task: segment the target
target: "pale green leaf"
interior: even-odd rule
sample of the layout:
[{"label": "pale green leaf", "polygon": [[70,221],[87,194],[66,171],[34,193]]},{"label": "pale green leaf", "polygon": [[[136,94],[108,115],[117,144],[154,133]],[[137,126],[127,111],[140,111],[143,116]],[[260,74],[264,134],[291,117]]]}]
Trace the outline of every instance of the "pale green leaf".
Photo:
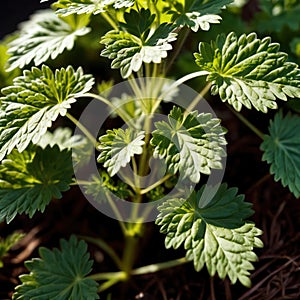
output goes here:
[{"label": "pale green leaf", "polygon": [[10,42],[8,52],[10,55],[8,62],[8,71],[12,70],[18,67],[22,68],[32,62],[37,66],[44,62],[46,62],[49,58],[54,59],[65,50],[70,50],[74,47],[74,42],[78,36],[82,36],[88,33],[90,29],[86,27],[73,28],[64,20],[60,18],[51,10],[45,10],[43,11],[39,11],[31,16],[30,20],[22,23],[19,37]]},{"label": "pale green leaf", "polygon": [[271,38],[258,39],[255,33],[245,34],[238,37],[233,32],[226,36],[222,34],[217,37],[216,41],[209,44],[205,42],[200,42],[199,47],[199,53],[195,53],[196,62],[201,69],[209,72],[207,79],[212,82],[212,94],[219,94],[223,102],[227,101],[230,104],[239,112],[243,105],[250,109],[252,106],[258,110],[263,112],[267,112],[268,108],[273,109],[277,108],[276,99],[287,100],[288,97],[293,98],[300,98],[300,70],[296,64],[287,61],[287,54],[279,51],[279,44],[271,42]]},{"label": "pale green leaf", "polygon": [[44,149],[32,145],[21,153],[15,150],[3,160],[0,166],[0,220],[6,219],[7,223],[11,222],[17,214],[25,213],[32,217],[36,211],[44,211],[46,207],[53,197],[59,199],[63,196],[61,192],[68,190],[72,179],[73,172],[71,156],[71,152],[67,150],[62,151],[56,146],[52,148],[48,146]]},{"label": "pale green leaf", "polygon": [[15,292],[12,299],[17,300],[47,300],[51,299],[60,300],[90,300],[99,299],[97,292],[97,283],[92,279],[86,277],[91,271],[93,262],[88,258],[90,257],[87,251],[87,244],[83,241],[78,241],[74,235],[68,241],[62,239],[60,243],[61,250],[56,248],[52,250],[43,247],[39,248],[39,252],[40,258],[36,258],[25,262],[25,265],[30,272],[29,274],[24,274],[20,276],[21,284],[16,287]]},{"label": "pale green leaf", "polygon": [[104,135],[99,138],[100,144],[97,149],[101,152],[97,159],[99,162],[103,163],[108,172],[110,176],[114,176],[121,168],[126,166],[134,155],[138,155],[142,153],[143,149],[144,142],[143,140],[145,136],[144,131],[137,132],[129,128],[125,130],[121,129],[108,130],[106,135]]},{"label": "pale green leaf", "polygon": [[198,114],[198,111],[191,112],[186,117],[180,108],[174,107],[169,116],[169,122],[162,121],[155,123],[156,130],[153,133],[153,137],[150,142],[155,148],[153,154],[155,158],[164,158],[168,166],[168,171],[175,174],[178,170],[183,178],[188,178],[193,182],[197,183],[200,179],[200,174],[210,174],[212,169],[222,169],[221,159],[226,155],[224,148],[226,141],[224,137],[225,132],[220,125],[220,120],[212,117],[210,113],[204,113]]},{"label": "pale green leaf", "polygon": [[261,148],[264,152],[262,159],[263,161],[267,161],[270,165],[270,173],[273,174],[276,181],[280,181],[285,188],[287,185],[291,192],[298,198],[300,194],[300,117],[297,115],[293,115],[289,114],[284,117],[281,111],[275,115],[274,120],[270,122],[269,131],[269,135],[265,135],[263,143],[261,144]]},{"label": "pale green leaf", "polygon": [[220,22],[222,18],[217,14],[220,14],[222,9],[226,8],[226,4],[227,5],[233,2],[233,0],[212,0],[208,1],[204,0],[188,0],[184,1],[173,1],[170,5],[168,12],[172,16],[172,20],[176,22],[177,26],[185,26],[189,27],[196,32],[200,29],[206,31],[210,30],[210,24],[215,24]]},{"label": "pale green leaf", "polygon": [[126,8],[130,7],[134,4],[135,0],[59,0],[53,4],[53,7],[56,8],[56,13],[60,15],[67,16],[73,14],[93,14],[95,15],[106,11],[111,4],[115,9]]},{"label": "pale green leaf", "polygon": [[0,107],[0,162],[15,146],[20,151],[24,151],[30,142],[37,143],[40,138],[45,134],[47,130],[58,117],[59,115],[64,116],[72,103],[76,102],[76,98],[82,96],[91,89],[94,82],[93,78],[89,75],[84,75],[81,67],[75,71],[70,65],[67,69],[62,68],[53,73],[48,66],[44,66],[40,69],[34,67],[30,70],[25,70],[21,76],[14,79],[14,85],[5,88],[1,91],[4,97],[0,98],[1,102]]},{"label": "pale green leaf", "polygon": [[135,72],[139,71],[143,63],[161,63],[162,59],[167,57],[167,51],[172,50],[171,42],[175,41],[177,34],[173,32],[174,28],[174,24],[163,23],[151,31],[150,29],[153,23],[155,16],[151,14],[149,9],[143,9],[139,12],[132,9],[129,13],[124,14],[125,23],[122,23],[122,27],[127,31],[120,31],[114,30],[110,31],[101,39],[101,43],[105,45],[105,49],[101,53],[102,56],[112,59],[112,68],[120,69],[122,77],[125,78],[129,77],[133,71]]},{"label": "pale green leaf", "polygon": [[228,189],[226,184],[222,184],[219,189],[210,201],[202,198],[205,189],[212,189],[216,188],[203,186],[198,192],[193,192],[189,199],[172,199],[168,200],[158,207],[159,214],[155,223],[161,226],[160,231],[166,234],[165,245],[168,248],[177,248],[182,244],[186,250],[186,258],[193,261],[196,270],[200,271],[205,265],[210,275],[213,276],[217,273],[223,280],[227,274],[233,284],[238,280],[245,286],[251,286],[249,270],[253,270],[252,262],[257,260],[257,257],[253,251],[253,247],[262,247],[262,243],[258,237],[262,232],[256,228],[254,224],[246,222],[245,218],[249,217],[253,213],[249,203],[244,202],[244,196],[237,194],[237,189],[233,188]]},{"label": "pale green leaf", "polygon": [[7,255],[8,251],[18,243],[24,236],[24,234],[16,232],[12,234],[11,234],[5,238],[1,238],[0,236],[0,268],[4,267],[3,266],[3,262],[2,260],[5,255]]}]

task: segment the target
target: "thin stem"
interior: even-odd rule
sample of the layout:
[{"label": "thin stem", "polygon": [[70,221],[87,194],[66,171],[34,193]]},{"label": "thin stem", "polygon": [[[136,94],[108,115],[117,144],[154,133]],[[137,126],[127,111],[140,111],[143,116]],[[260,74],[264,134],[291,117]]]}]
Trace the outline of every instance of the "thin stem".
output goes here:
[{"label": "thin stem", "polygon": [[152,190],[163,183],[171,177],[172,177],[172,174],[168,174],[166,175],[162,178],[156,182],[146,188],[141,190],[140,193],[141,194],[145,194]]},{"label": "thin stem", "polygon": [[186,263],[189,262],[184,256],[183,258],[181,258],[165,262],[153,264],[145,266],[132,270],[131,275],[140,275],[158,272],[159,271],[173,267],[175,267]]},{"label": "thin stem", "polygon": [[82,124],[74,117],[69,113],[66,113],[66,117],[76,125],[86,136],[93,144],[94,145],[98,144],[96,139],[83,124]]},{"label": "thin stem", "polygon": [[95,238],[87,236],[80,236],[82,235],[78,236],[88,242],[92,243],[99,247],[109,255],[110,257],[115,263],[119,269],[122,269],[123,267],[121,259],[119,257],[112,247],[110,245],[100,238]]},{"label": "thin stem", "polygon": [[200,101],[204,98],[204,96],[209,90],[211,86],[211,83],[208,83],[202,90],[193,100],[189,105],[185,111],[185,114],[187,114],[192,111],[192,110],[198,103]]},{"label": "thin stem", "polygon": [[118,26],[117,25],[114,21],[109,15],[107,12],[102,12],[102,15],[106,21],[107,21],[110,26],[111,24],[111,26],[114,30],[118,30]]},{"label": "thin stem", "polygon": [[175,49],[176,47],[176,49],[173,55],[168,63],[168,65],[165,71],[167,74],[169,70],[172,67],[174,62],[180,53],[183,46],[190,32],[191,31],[187,28],[184,28],[183,31],[184,31],[177,43]]},{"label": "thin stem", "polygon": [[118,279],[120,281],[125,279],[126,277],[126,273],[122,271],[117,271],[119,272],[112,272],[100,273],[94,274],[87,276],[87,278],[92,279],[96,281],[106,280],[111,279]]},{"label": "thin stem", "polygon": [[259,137],[263,140],[264,140],[264,134],[256,127],[247,119],[240,113],[235,110],[229,105],[226,106],[235,114],[236,118],[237,117],[250,129]]}]

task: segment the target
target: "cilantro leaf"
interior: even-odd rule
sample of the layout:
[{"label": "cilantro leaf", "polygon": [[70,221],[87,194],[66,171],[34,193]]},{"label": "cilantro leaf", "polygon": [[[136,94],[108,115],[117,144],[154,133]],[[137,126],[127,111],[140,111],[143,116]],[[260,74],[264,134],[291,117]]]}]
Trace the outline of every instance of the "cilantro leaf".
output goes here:
[{"label": "cilantro leaf", "polygon": [[19,37],[10,42],[8,52],[10,55],[8,62],[8,72],[16,68],[21,68],[33,61],[36,66],[48,60],[49,58],[54,59],[65,50],[71,50],[77,37],[85,35],[91,30],[86,27],[80,27],[78,28],[70,25],[64,20],[55,15],[52,10],[44,10],[36,13],[32,16],[29,21],[22,23]]},{"label": "cilantro leaf", "polygon": [[10,153],[15,146],[20,152],[24,150],[30,142],[37,143],[38,141],[57,118],[60,115],[64,116],[72,103],[76,102],[76,98],[81,96],[91,89],[94,81],[91,75],[84,75],[82,69],[78,68],[76,71],[70,66],[65,69],[56,70],[55,75],[50,68],[44,65],[41,69],[34,67],[30,70],[24,70],[23,75],[14,79],[14,85],[2,89],[1,91],[4,96],[0,98],[0,162],[5,155]]},{"label": "cilantro leaf", "polygon": [[244,202],[244,196],[237,194],[237,188],[227,188],[227,184],[222,184],[219,188],[217,192],[210,201],[204,200],[208,204],[204,205],[201,198],[205,188],[205,185],[197,192],[192,193],[189,199],[172,199],[168,200],[158,207],[159,214],[156,220],[156,224],[161,226],[160,231],[166,234],[165,243],[166,248],[172,247],[176,249],[183,244],[186,251],[186,258],[193,261],[195,269],[199,272],[206,265],[209,275],[214,276],[216,272],[223,280],[227,274],[233,284],[238,280],[244,285],[248,287],[251,285],[249,270],[253,269],[252,262],[257,260],[257,257],[253,251],[253,247],[262,247],[262,241],[256,237],[263,233],[251,223],[246,222],[245,219],[253,214],[249,204]]},{"label": "cilantro leaf", "polygon": [[288,186],[289,190],[298,198],[300,195],[300,139],[299,135],[300,127],[300,116],[288,114],[284,117],[281,111],[275,115],[274,120],[270,122],[269,131],[269,135],[265,135],[263,143],[261,144],[261,148],[264,152],[262,159],[263,161],[267,161],[270,165],[270,173],[274,175],[276,181],[280,181],[284,187]]},{"label": "cilantro leaf", "polygon": [[11,222],[17,214],[25,213],[32,217],[36,211],[44,211],[46,206],[48,205],[52,198],[60,199],[62,196],[61,192],[68,190],[72,179],[73,171],[71,157],[71,152],[66,150],[62,151],[56,146],[52,148],[48,146],[44,149],[33,145],[21,153],[14,149],[0,165],[0,220],[6,219],[7,223]]},{"label": "cilantro leaf", "polygon": [[219,94],[223,102],[227,101],[230,104],[239,112],[243,105],[250,109],[252,106],[258,110],[263,112],[267,112],[268,108],[273,109],[277,108],[276,98],[287,101],[287,97],[300,97],[300,71],[295,63],[287,62],[287,54],[279,51],[279,44],[275,43],[271,43],[271,39],[267,37],[261,40],[257,38],[256,33],[243,34],[238,38],[235,33],[231,33],[226,36],[222,34],[217,37],[216,41],[209,44],[204,42],[200,42],[199,47],[199,53],[195,53],[196,62],[200,68],[210,72],[206,80],[212,81],[212,94]]},{"label": "cilantro leaf", "polygon": [[120,129],[108,130],[106,135],[104,135],[99,138],[100,144],[97,149],[101,152],[97,160],[102,163],[104,163],[104,167],[106,167],[108,172],[110,176],[114,176],[120,169],[121,167],[125,167],[130,161],[133,156],[141,154],[143,150],[144,140],[145,135],[143,131],[137,132],[128,127],[125,131],[120,128]]},{"label": "cilantro leaf", "polygon": [[224,136],[225,132],[220,125],[220,119],[212,118],[212,114],[204,113],[199,114],[195,111],[190,113],[185,117],[180,108],[174,107],[168,116],[169,122],[162,121],[155,123],[156,130],[153,133],[153,137],[150,144],[155,147],[153,155],[156,158],[164,158],[168,165],[168,171],[175,174],[178,170],[184,178],[190,178],[191,181],[197,183],[200,179],[200,174],[210,174],[211,168],[222,169],[221,159],[225,156],[225,152],[223,148],[226,143]]},{"label": "cilantro leaf", "polygon": [[173,32],[175,25],[168,23],[162,23],[157,28],[150,30],[154,20],[154,15],[151,14],[149,9],[143,9],[139,12],[132,9],[129,13],[125,13],[126,23],[121,23],[121,26],[127,31],[118,31],[114,30],[110,31],[103,36],[100,42],[105,45],[105,49],[101,53],[102,56],[112,59],[111,67],[114,69],[120,69],[121,75],[124,78],[129,77],[133,71],[136,72],[141,68],[143,62],[146,63],[161,63],[162,59],[167,57],[167,51],[172,49],[171,42],[175,41],[177,34]]},{"label": "cilantro leaf", "polygon": [[87,251],[87,244],[83,241],[78,241],[75,236],[71,236],[70,241],[60,240],[61,250],[55,248],[52,251],[43,247],[39,248],[39,254],[41,258],[36,258],[25,262],[25,265],[30,272],[29,274],[24,274],[20,276],[22,284],[16,287],[13,299],[18,300],[24,299],[29,300],[39,300],[58,299],[56,300],[83,299],[90,300],[99,299],[97,292],[97,282],[86,277],[91,271],[93,261],[89,260],[89,255]]}]

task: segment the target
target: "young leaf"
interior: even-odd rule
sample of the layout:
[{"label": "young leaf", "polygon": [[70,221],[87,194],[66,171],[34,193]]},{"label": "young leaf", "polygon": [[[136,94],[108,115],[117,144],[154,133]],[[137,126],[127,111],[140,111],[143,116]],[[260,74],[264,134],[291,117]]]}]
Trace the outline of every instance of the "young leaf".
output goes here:
[{"label": "young leaf", "polygon": [[106,167],[108,172],[110,176],[114,176],[121,168],[126,166],[134,155],[138,155],[142,153],[143,149],[144,142],[143,140],[145,136],[144,131],[137,132],[129,128],[125,130],[121,129],[108,130],[106,135],[101,136],[99,140],[101,142],[97,149],[101,152],[97,159],[99,162],[104,163],[104,167]]},{"label": "young leaf", "polygon": [[128,31],[118,31],[114,30],[110,31],[101,39],[101,43],[105,45],[105,49],[101,53],[102,56],[112,59],[112,68],[120,68],[121,74],[123,78],[129,77],[133,71],[136,72],[141,68],[143,62],[146,63],[161,63],[162,59],[167,57],[167,51],[172,49],[171,42],[175,41],[177,34],[172,32],[175,28],[173,24],[163,23],[159,25],[156,29],[150,32],[151,26],[154,20],[154,15],[151,15],[149,9],[141,9],[141,11],[139,12],[132,10],[124,16],[126,23],[122,23],[122,27]]},{"label": "young leaf", "polygon": [[161,226],[160,231],[166,234],[165,243],[166,248],[173,248],[177,249],[182,243],[187,251],[186,258],[193,261],[195,269],[199,272],[206,265],[209,275],[214,276],[216,272],[223,280],[227,274],[233,284],[238,280],[244,285],[248,287],[251,285],[249,270],[253,269],[252,262],[257,260],[257,257],[253,251],[253,247],[262,247],[262,243],[258,237],[262,232],[251,223],[246,222],[245,219],[253,214],[249,204],[244,201],[244,196],[237,194],[237,188],[227,188],[227,184],[222,184],[217,192],[210,201],[204,200],[207,204],[203,204],[202,196],[205,189],[215,189],[212,187],[207,187],[203,186],[200,191],[192,193],[188,200],[182,199],[172,199],[168,200],[158,207],[159,214],[155,223]]},{"label": "young leaf", "polygon": [[67,16],[73,14],[93,14],[95,15],[106,11],[109,5],[113,5],[115,9],[126,8],[131,6],[134,4],[134,0],[59,0],[53,4],[53,7],[57,9],[56,13],[63,16]]},{"label": "young leaf", "polygon": [[220,23],[221,18],[218,14],[229,4],[233,2],[233,0],[212,0],[208,1],[204,0],[189,0],[184,2],[183,6],[178,0],[174,6],[168,13],[172,15],[172,20],[175,21],[178,26],[187,26],[196,32],[200,29],[206,31],[210,29],[210,24]]},{"label": "young leaf", "polygon": [[89,255],[87,251],[87,244],[83,241],[78,241],[75,236],[71,236],[70,241],[60,240],[61,250],[55,248],[51,251],[43,247],[39,248],[39,254],[41,258],[36,258],[25,262],[25,265],[30,272],[29,274],[24,274],[20,276],[22,284],[17,286],[13,295],[13,300],[39,300],[58,299],[56,300],[83,299],[90,300],[99,299],[97,292],[97,282],[86,277],[91,271],[93,262],[89,259]]},{"label": "young leaf", "polygon": [[200,68],[209,72],[207,80],[212,81],[212,94],[219,94],[223,102],[227,101],[239,112],[243,105],[250,109],[253,105],[258,111],[267,112],[268,108],[273,109],[277,108],[276,98],[287,101],[287,97],[300,97],[300,71],[297,65],[287,61],[287,55],[279,50],[279,44],[275,43],[271,43],[271,39],[267,37],[261,40],[257,38],[255,33],[241,35],[239,38],[233,33],[229,33],[226,38],[223,34],[217,37],[216,41],[209,44],[204,42],[200,42],[199,47],[199,53],[195,53],[196,62]]},{"label": "young leaf", "polygon": [[38,141],[57,118],[60,115],[64,116],[72,103],[76,102],[76,98],[82,96],[91,89],[94,82],[93,78],[89,75],[84,75],[80,67],[76,71],[70,66],[65,69],[56,70],[55,75],[50,68],[44,65],[41,69],[34,67],[30,70],[25,70],[21,76],[14,79],[14,85],[5,88],[0,91],[5,96],[0,98],[0,162],[5,155],[10,153],[15,146],[20,152],[24,150],[30,142],[37,143]]},{"label": "young leaf", "polygon": [[4,239],[0,237],[0,268],[4,267],[3,266],[3,262],[2,259],[13,246],[21,240],[24,236],[24,234],[16,232],[8,236]]},{"label": "young leaf", "polygon": [[212,114],[204,113],[198,114],[197,111],[191,112],[186,117],[180,108],[174,107],[168,117],[169,123],[163,121],[155,123],[156,130],[153,133],[153,137],[150,143],[155,147],[153,155],[156,158],[164,158],[168,165],[168,171],[175,174],[178,170],[184,178],[190,178],[191,181],[197,183],[200,179],[200,174],[210,174],[211,168],[218,169],[222,169],[221,159],[226,155],[224,148],[226,141],[223,135],[226,133],[220,125],[220,120],[216,118],[212,118]]},{"label": "young leaf", "polygon": [[280,181],[285,188],[287,185],[290,190],[295,196],[297,199],[300,195],[300,138],[299,134],[300,130],[300,116],[288,114],[284,118],[281,111],[275,115],[274,120],[270,122],[269,131],[269,135],[265,135],[263,143],[261,144],[261,148],[264,152],[262,159],[263,161],[267,161],[270,165],[270,173],[274,175],[276,181]]},{"label": "young leaf", "polygon": [[60,199],[62,196],[61,192],[68,190],[72,179],[73,171],[71,157],[71,152],[67,150],[61,151],[57,146],[50,148],[49,146],[44,149],[32,145],[20,154],[16,149],[4,160],[0,166],[0,220],[6,219],[7,223],[11,222],[17,214],[27,213],[31,218],[36,211],[44,211],[46,206],[48,205],[52,198]]},{"label": "young leaf", "polygon": [[49,58],[54,59],[65,50],[70,50],[74,47],[74,42],[78,36],[82,36],[88,33],[90,29],[86,27],[73,28],[65,21],[54,14],[52,10],[47,10],[43,11],[40,11],[33,15],[29,21],[23,23],[20,32],[20,36],[12,41],[9,45],[8,53],[11,55],[8,61],[8,72],[16,68],[21,68],[33,61],[36,66],[48,60]]}]

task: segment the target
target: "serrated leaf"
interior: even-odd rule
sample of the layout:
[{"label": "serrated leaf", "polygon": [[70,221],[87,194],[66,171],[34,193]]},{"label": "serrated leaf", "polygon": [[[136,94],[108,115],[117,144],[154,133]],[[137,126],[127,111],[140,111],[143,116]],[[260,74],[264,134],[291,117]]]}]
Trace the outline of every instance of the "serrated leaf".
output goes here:
[{"label": "serrated leaf", "polygon": [[150,30],[155,17],[151,14],[149,9],[142,9],[138,12],[132,9],[130,12],[125,14],[126,23],[122,23],[122,27],[128,31],[118,31],[114,30],[110,31],[102,38],[100,42],[105,45],[105,49],[101,53],[102,56],[112,59],[111,68],[120,68],[121,74],[123,78],[129,77],[133,71],[135,72],[139,71],[143,63],[161,63],[162,59],[167,57],[167,51],[172,50],[171,42],[175,41],[177,34],[172,32],[175,28],[173,24],[165,23],[160,24],[157,28]]},{"label": "serrated leaf", "polygon": [[182,5],[179,1],[175,1],[172,8],[167,12],[172,15],[172,20],[175,21],[178,26],[185,26],[189,27],[196,32],[200,29],[206,31],[210,29],[210,24],[214,24],[219,23],[222,18],[218,15],[227,5],[233,2],[232,0],[212,0],[208,1],[204,0],[190,0],[186,1]]},{"label": "serrated leaf", "polygon": [[60,151],[58,146],[42,148],[32,145],[21,153],[15,150],[3,160],[0,166],[0,220],[6,219],[7,223],[11,222],[17,214],[25,213],[32,217],[36,211],[44,211],[46,207],[53,198],[61,199],[62,195],[61,192],[68,190],[72,179],[73,172],[71,156],[71,152],[67,150]]},{"label": "serrated leaf", "polygon": [[250,109],[253,105],[258,111],[267,112],[268,108],[273,109],[277,108],[276,99],[287,100],[288,97],[294,98],[300,97],[300,71],[297,65],[287,61],[287,54],[279,51],[279,44],[275,43],[271,43],[271,39],[267,37],[261,40],[257,38],[256,33],[242,34],[239,38],[232,32],[226,36],[222,34],[217,37],[216,41],[209,44],[204,42],[200,42],[199,47],[199,53],[195,53],[196,62],[200,68],[209,72],[207,79],[212,82],[212,94],[219,94],[223,102],[227,101],[231,105],[239,112],[243,105]]},{"label": "serrated leaf", "polygon": [[284,187],[288,186],[289,190],[294,194],[297,199],[300,195],[300,138],[299,134],[300,130],[300,116],[288,114],[284,117],[281,111],[275,115],[274,120],[270,122],[269,131],[269,135],[265,135],[263,143],[261,144],[261,148],[264,152],[262,159],[263,161],[267,161],[270,165],[270,173],[273,174],[276,181],[280,181]]},{"label": "serrated leaf", "polygon": [[49,145],[52,147],[57,144],[61,151],[67,149],[72,151],[73,166],[76,167],[83,166],[87,164],[91,158],[93,150],[93,146],[87,139],[87,138],[81,135],[72,135],[72,131],[70,128],[66,128],[58,127],[53,133],[48,131],[45,133],[37,143],[40,147],[45,148]]},{"label": "serrated leaf", "polygon": [[134,4],[134,0],[59,0],[53,4],[53,7],[57,9],[56,13],[63,16],[67,16],[73,14],[93,14],[95,15],[106,11],[111,4],[115,9],[126,8],[130,7]]},{"label": "serrated leaf", "polygon": [[186,117],[180,108],[174,107],[168,116],[169,122],[162,121],[155,123],[156,130],[153,133],[153,137],[150,144],[155,147],[153,155],[156,158],[165,159],[168,166],[168,171],[175,174],[178,171],[183,178],[188,178],[193,182],[197,183],[200,179],[200,174],[210,174],[211,169],[222,169],[221,159],[226,155],[224,148],[226,141],[224,137],[225,132],[220,125],[220,119],[213,118],[211,114],[205,113],[198,114],[197,111],[191,112]]},{"label": "serrated leaf", "polygon": [[30,273],[19,276],[22,284],[16,287],[15,292],[12,299],[17,300],[46,300],[50,299],[63,300],[70,300],[68,299],[79,300],[83,299],[90,300],[99,299],[97,292],[97,282],[86,277],[91,271],[93,262],[89,259],[89,255],[87,251],[87,244],[83,241],[78,241],[75,236],[71,236],[70,241],[60,240],[61,250],[56,248],[52,250],[43,247],[39,248],[39,254],[41,258],[37,258],[24,262]]},{"label": "serrated leaf", "polygon": [[76,98],[81,97],[92,88],[94,81],[91,75],[84,75],[82,69],[78,68],[76,71],[71,67],[64,68],[57,70],[53,73],[50,68],[44,65],[41,69],[34,67],[30,70],[25,70],[22,75],[14,79],[14,85],[5,88],[0,91],[5,96],[0,98],[0,162],[15,146],[21,152],[27,147],[30,142],[37,143],[47,130],[58,117],[59,115],[64,116],[72,103],[76,102]]},{"label": "serrated leaf", "polygon": [[[246,222],[245,218],[249,217],[253,213],[250,208],[250,204],[244,202],[244,197],[237,194],[237,189],[230,188],[228,189],[226,184],[222,184],[217,192],[210,201],[201,198],[205,188],[214,189],[214,187],[207,187],[203,186],[198,192],[193,192],[188,200],[182,199],[172,199],[168,200],[158,207],[159,213],[156,224],[161,226],[160,231],[166,234],[165,243],[167,248],[177,248],[183,244],[186,251],[186,258],[193,261],[195,269],[199,272],[205,264],[209,273],[212,277],[217,273],[222,280],[227,275],[234,284],[238,279],[244,286],[250,286],[249,271],[253,269],[252,261],[256,261],[257,257],[253,251],[253,247],[262,247],[262,242],[257,238],[262,232],[256,228],[254,224]],[[203,206],[203,201],[207,203]]]},{"label": "serrated leaf", "polygon": [[2,259],[12,247],[14,247],[24,236],[24,234],[16,232],[12,234],[11,234],[5,238],[1,238],[0,236],[0,268],[4,267],[3,266],[3,262]]},{"label": "serrated leaf", "polygon": [[97,148],[101,152],[97,159],[99,162],[104,163],[104,167],[108,169],[107,170],[110,176],[114,176],[121,168],[126,166],[134,155],[138,155],[142,153],[144,143],[143,138],[144,140],[145,135],[144,131],[137,132],[129,128],[125,130],[121,129],[108,130],[106,135],[104,135],[99,138],[100,144]]},{"label": "serrated leaf", "polygon": [[8,62],[8,72],[16,68],[22,68],[32,62],[37,66],[47,61],[49,58],[54,59],[65,50],[71,50],[77,37],[85,35],[91,30],[89,28],[85,27],[74,28],[65,21],[54,14],[52,10],[43,10],[38,12],[31,16],[30,20],[22,23],[19,37],[10,42],[8,52],[10,55]]}]

